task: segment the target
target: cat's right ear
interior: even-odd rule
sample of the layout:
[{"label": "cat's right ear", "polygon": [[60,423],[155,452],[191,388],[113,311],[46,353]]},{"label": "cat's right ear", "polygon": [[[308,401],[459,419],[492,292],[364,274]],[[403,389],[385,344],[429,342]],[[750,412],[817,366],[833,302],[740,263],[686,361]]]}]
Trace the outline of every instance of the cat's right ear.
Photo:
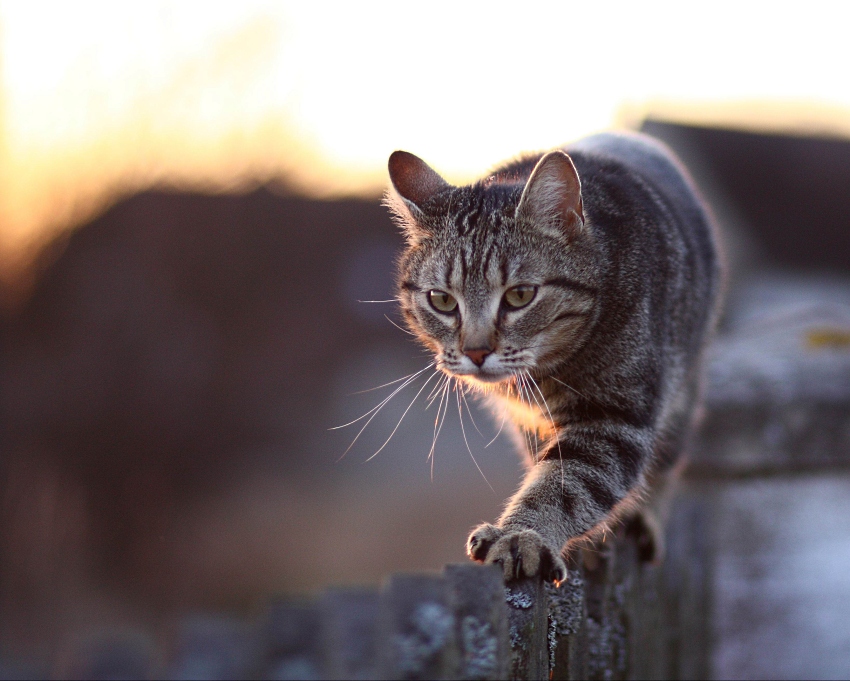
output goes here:
[{"label": "cat's right ear", "polygon": [[389,158],[388,165],[390,179],[394,188],[405,201],[412,204],[418,209],[433,196],[439,192],[451,186],[423,160],[413,154],[403,151],[394,151]]},{"label": "cat's right ear", "polygon": [[389,158],[388,169],[393,191],[387,193],[385,203],[392,211],[411,242],[416,242],[428,235],[422,223],[422,205],[439,192],[452,186],[419,157],[404,151],[394,151]]}]

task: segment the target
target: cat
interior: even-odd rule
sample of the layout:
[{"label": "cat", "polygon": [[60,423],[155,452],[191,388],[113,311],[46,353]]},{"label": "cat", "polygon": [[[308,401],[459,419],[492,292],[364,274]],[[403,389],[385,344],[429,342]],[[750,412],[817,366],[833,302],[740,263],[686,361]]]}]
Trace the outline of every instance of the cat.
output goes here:
[{"label": "cat", "polygon": [[495,408],[505,410],[527,442],[528,468],[523,483],[495,524],[481,524],[468,536],[467,551],[472,560],[501,564],[506,580],[539,575],[558,584],[566,578],[565,552],[583,538],[594,537],[614,521],[637,512],[650,536],[649,555],[662,553],[658,513],[648,501],[661,496],[691,432],[699,400],[702,356],[718,315],[722,273],[715,227],[686,170],[663,144],[640,134],[604,133],[583,139],[565,149],[521,157],[472,185],[453,187],[416,155],[396,150],[387,163],[391,184],[385,200],[408,243],[398,264],[398,297],[407,326],[434,355],[437,368],[486,395]]}]

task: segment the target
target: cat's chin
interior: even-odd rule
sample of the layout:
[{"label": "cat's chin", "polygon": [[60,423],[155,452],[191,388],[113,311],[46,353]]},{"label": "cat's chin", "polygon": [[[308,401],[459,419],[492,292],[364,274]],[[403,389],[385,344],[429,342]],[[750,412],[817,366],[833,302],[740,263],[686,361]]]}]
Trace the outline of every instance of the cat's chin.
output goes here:
[{"label": "cat's chin", "polygon": [[458,377],[462,379],[469,384],[475,387],[489,389],[493,388],[497,384],[509,381],[514,377],[514,374],[509,372],[480,372],[474,375],[459,375]]}]

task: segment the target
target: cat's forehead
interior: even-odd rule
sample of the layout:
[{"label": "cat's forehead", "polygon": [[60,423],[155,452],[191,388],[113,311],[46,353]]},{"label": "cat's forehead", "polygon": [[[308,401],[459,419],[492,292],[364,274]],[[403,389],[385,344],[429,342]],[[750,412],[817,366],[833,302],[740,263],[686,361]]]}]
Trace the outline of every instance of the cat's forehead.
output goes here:
[{"label": "cat's forehead", "polygon": [[517,279],[532,277],[546,269],[542,259],[524,244],[505,237],[505,233],[487,234],[480,231],[462,237],[451,237],[447,234],[433,242],[419,262],[414,276],[423,284],[436,287],[444,287],[457,292],[472,293],[476,291],[483,293],[518,283]]},{"label": "cat's forehead", "polygon": [[497,231],[508,222],[512,222],[522,190],[522,185],[492,185],[485,181],[473,185],[453,188],[436,196],[427,206],[426,211],[433,218],[444,221],[449,228],[454,228],[460,236],[479,229],[489,232]]},{"label": "cat's forehead", "polygon": [[548,250],[538,235],[520,228],[515,217],[516,207],[522,192],[522,185],[489,184],[485,181],[475,185],[454,188],[440,193],[423,207],[432,235],[413,258],[412,275],[422,284],[470,293],[477,291],[484,294],[540,269],[542,251]]}]

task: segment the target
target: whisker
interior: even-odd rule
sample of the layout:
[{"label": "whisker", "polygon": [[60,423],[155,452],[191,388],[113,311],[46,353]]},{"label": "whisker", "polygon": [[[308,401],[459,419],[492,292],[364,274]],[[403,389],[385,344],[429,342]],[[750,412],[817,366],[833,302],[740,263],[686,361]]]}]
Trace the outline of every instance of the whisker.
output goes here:
[{"label": "whisker", "polygon": [[[449,380],[449,375],[443,373],[443,380],[437,382],[428,397],[428,402],[426,408],[426,410],[432,406],[433,402],[440,393],[443,387],[445,382]],[[438,411],[439,414],[439,408]]]},{"label": "whisker", "polygon": [[[393,391],[393,393],[380,403],[377,407],[370,411],[374,412],[359,431],[348,447],[339,458],[337,462],[341,461],[354,445],[369,424],[386,404],[397,394],[418,377],[419,373],[417,375],[409,379],[404,383]],[[355,422],[361,420],[357,418]]]},{"label": "whisker", "polygon": [[[503,430],[508,414],[508,408],[506,403],[504,402],[502,412],[502,419],[498,430],[494,437],[485,445],[485,449],[494,443]],[[516,382],[514,381],[508,385],[506,390],[507,396],[510,396],[511,392],[515,390]]]},{"label": "whisker", "polygon": [[463,438],[470,456],[479,472],[491,490],[495,495],[495,491],[487,479],[472,453],[465,433],[465,429],[463,421],[461,405],[461,393],[456,382],[455,387],[456,399]]},{"label": "whisker", "polygon": [[558,449],[561,472],[562,488],[563,490],[565,484],[564,475],[563,453],[562,452],[559,434],[554,422],[554,420],[547,402],[538,384],[534,380],[526,370],[526,374],[531,384],[538,392],[545,406],[551,424]]},{"label": "whisker", "polygon": [[503,409],[502,419],[500,426],[495,436],[489,441],[485,447],[486,448],[493,444],[497,438],[498,438],[502,431],[506,421],[507,415],[508,410],[506,406]]},{"label": "whisker", "polygon": [[[434,453],[437,440],[442,428],[448,408],[448,392],[450,381],[448,380],[444,382],[444,387],[437,414],[437,418],[435,420],[435,427],[434,436],[431,449],[428,456],[431,464],[431,478],[433,482],[434,461],[435,459]],[[440,409],[442,408],[445,402],[442,418],[440,418]]]},{"label": "whisker", "polygon": [[396,425],[386,440],[376,452],[366,459],[366,462],[371,461],[388,444],[400,426],[402,421],[424,389],[433,378],[439,374],[435,371],[422,385],[404,412]]},{"label": "whisker", "polygon": [[430,459],[433,455],[436,442],[437,432],[441,412],[446,394],[445,388],[448,380],[448,375],[445,380],[439,383],[440,389],[439,393],[440,397],[437,412],[435,417],[434,430],[431,447],[427,458]]},{"label": "whisker", "polygon": [[573,391],[573,392],[589,402],[597,406],[608,416],[608,415],[603,406],[597,401],[591,399],[571,386],[551,375],[549,378]]},{"label": "whisker", "polygon": [[394,396],[418,377],[422,373],[434,364],[431,364],[419,371],[407,377],[404,383],[393,391],[387,398],[361,416],[345,424],[329,428],[329,430],[335,430],[347,427],[359,421],[380,409],[385,404]]},{"label": "whisker", "polygon": [[557,378],[553,376],[550,376],[551,379],[569,389],[581,397],[585,399],[590,399],[585,397],[582,393],[566,383]]},{"label": "whisker", "polygon": [[[417,373],[422,373],[420,372],[415,372],[403,377],[372,388],[354,392],[349,395],[355,395],[362,394],[380,389],[394,384],[404,380],[413,376]],[[421,371],[424,371],[434,365],[432,362]]]},{"label": "whisker", "polygon": [[410,331],[400,326],[391,319],[390,318],[390,317],[385,314],[384,317],[394,326],[398,329],[407,334],[415,337],[417,335]]},{"label": "whisker", "polygon": [[398,302],[400,301],[396,298],[391,298],[393,299],[383,300],[357,300],[358,303],[389,303]]},{"label": "whisker", "polygon": [[[536,462],[537,458],[537,447],[532,446],[532,438],[536,438],[536,435],[532,434],[525,428],[521,427],[521,430],[525,439],[529,455],[533,457]],[[517,385],[523,400],[530,402],[526,397],[526,393],[524,376],[520,375],[517,375]]]},{"label": "whisker", "polygon": [[461,396],[469,414],[470,419],[479,435],[483,438],[485,437],[482,432],[478,427],[476,423],[472,414],[472,411],[466,397],[467,391],[471,389],[465,386],[464,386],[461,393]]},{"label": "whisker", "polygon": [[543,404],[539,401],[532,390],[531,393],[537,406],[542,410],[544,407],[548,415],[553,431],[557,433],[557,428],[547,402],[539,386],[527,370],[524,372],[526,378],[529,383],[537,392],[539,394]]}]

